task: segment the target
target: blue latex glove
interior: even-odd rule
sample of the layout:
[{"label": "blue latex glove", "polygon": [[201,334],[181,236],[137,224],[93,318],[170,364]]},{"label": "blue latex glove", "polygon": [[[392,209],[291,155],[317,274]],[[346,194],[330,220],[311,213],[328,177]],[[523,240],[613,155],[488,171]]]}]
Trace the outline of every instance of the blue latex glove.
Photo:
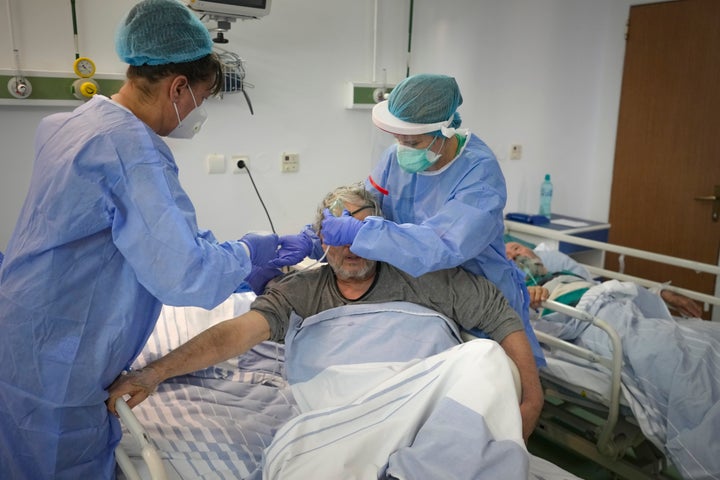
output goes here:
[{"label": "blue latex glove", "polygon": [[311,225],[306,225],[303,231],[311,240],[313,245],[311,251],[308,255],[309,258],[316,260],[323,258],[325,252],[322,247],[322,241],[315,231]]},{"label": "blue latex glove", "polygon": [[249,257],[253,266],[267,267],[269,263],[277,258],[277,250],[279,240],[277,234],[262,234],[248,233],[239,240],[246,245],[250,253]]},{"label": "blue latex glove", "polygon": [[324,209],[324,219],[321,226],[321,231],[323,238],[323,242],[327,245],[336,246],[351,245],[364,222],[352,217],[348,211],[345,209],[340,217],[335,217],[328,209]]},{"label": "blue latex glove", "polygon": [[243,281],[234,291],[233,293],[243,293],[252,292],[253,290],[249,283],[247,281]]},{"label": "blue latex glove", "polygon": [[281,275],[282,273],[281,269],[270,267],[253,267],[250,274],[248,276],[245,281],[257,295],[261,295],[264,291],[266,286],[269,281]]},{"label": "blue latex glove", "polygon": [[277,253],[277,258],[269,263],[274,267],[283,267],[297,264],[310,254],[313,250],[313,242],[310,236],[304,232],[294,235],[287,235],[279,237],[279,243],[280,247]]}]

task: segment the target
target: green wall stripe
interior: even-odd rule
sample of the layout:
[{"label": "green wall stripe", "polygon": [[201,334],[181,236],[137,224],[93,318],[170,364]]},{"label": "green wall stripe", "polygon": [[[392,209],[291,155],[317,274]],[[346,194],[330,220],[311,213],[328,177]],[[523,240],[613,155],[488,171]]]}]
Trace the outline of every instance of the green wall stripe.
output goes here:
[{"label": "green wall stripe", "polygon": [[353,89],[353,104],[357,105],[364,104],[374,104],[375,102],[373,99],[373,92],[378,87],[365,87],[355,86]]}]

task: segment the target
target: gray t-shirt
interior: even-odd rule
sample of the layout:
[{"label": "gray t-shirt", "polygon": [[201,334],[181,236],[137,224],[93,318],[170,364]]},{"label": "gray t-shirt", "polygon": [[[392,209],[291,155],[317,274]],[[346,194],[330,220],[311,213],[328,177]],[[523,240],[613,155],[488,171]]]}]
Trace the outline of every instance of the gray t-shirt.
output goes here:
[{"label": "gray t-shirt", "polygon": [[488,280],[459,268],[442,270],[414,277],[388,264],[378,262],[377,273],[374,283],[361,298],[354,300],[345,299],[338,289],[332,269],[327,265],[315,269],[289,274],[277,281],[269,284],[264,294],[255,300],[250,308],[262,314],[269,322],[272,341],[283,341],[288,325],[292,310],[303,319],[323,311],[345,305],[404,301],[414,303],[436,311],[453,320],[465,329],[478,328],[499,343],[510,333],[523,330],[523,322],[499,290]]}]

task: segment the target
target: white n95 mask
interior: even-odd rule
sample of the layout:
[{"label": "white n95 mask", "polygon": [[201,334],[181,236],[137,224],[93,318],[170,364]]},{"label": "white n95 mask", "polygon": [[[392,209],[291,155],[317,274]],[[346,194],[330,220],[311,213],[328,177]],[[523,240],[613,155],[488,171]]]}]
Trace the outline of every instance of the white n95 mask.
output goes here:
[{"label": "white n95 mask", "polygon": [[188,89],[195,105],[195,108],[186,116],[184,120],[180,119],[178,108],[176,103],[173,103],[178,121],[178,126],[170,132],[167,136],[173,138],[181,138],[190,139],[197,133],[200,131],[208,116],[204,107],[198,105],[192,91],[188,84]]}]

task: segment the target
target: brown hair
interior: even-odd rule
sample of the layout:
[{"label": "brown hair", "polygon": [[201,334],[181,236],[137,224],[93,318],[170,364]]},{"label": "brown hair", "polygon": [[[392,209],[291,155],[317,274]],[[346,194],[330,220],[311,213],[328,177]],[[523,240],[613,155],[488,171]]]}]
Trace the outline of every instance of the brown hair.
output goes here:
[{"label": "brown hair", "polygon": [[214,52],[197,60],[180,63],[172,63],[161,65],[151,65],[129,66],[126,73],[128,80],[134,82],[143,93],[149,96],[153,85],[164,78],[174,75],[182,75],[186,76],[191,86],[214,78],[214,82],[211,88],[211,94],[216,95],[222,92],[224,84],[224,71],[222,63]]}]

